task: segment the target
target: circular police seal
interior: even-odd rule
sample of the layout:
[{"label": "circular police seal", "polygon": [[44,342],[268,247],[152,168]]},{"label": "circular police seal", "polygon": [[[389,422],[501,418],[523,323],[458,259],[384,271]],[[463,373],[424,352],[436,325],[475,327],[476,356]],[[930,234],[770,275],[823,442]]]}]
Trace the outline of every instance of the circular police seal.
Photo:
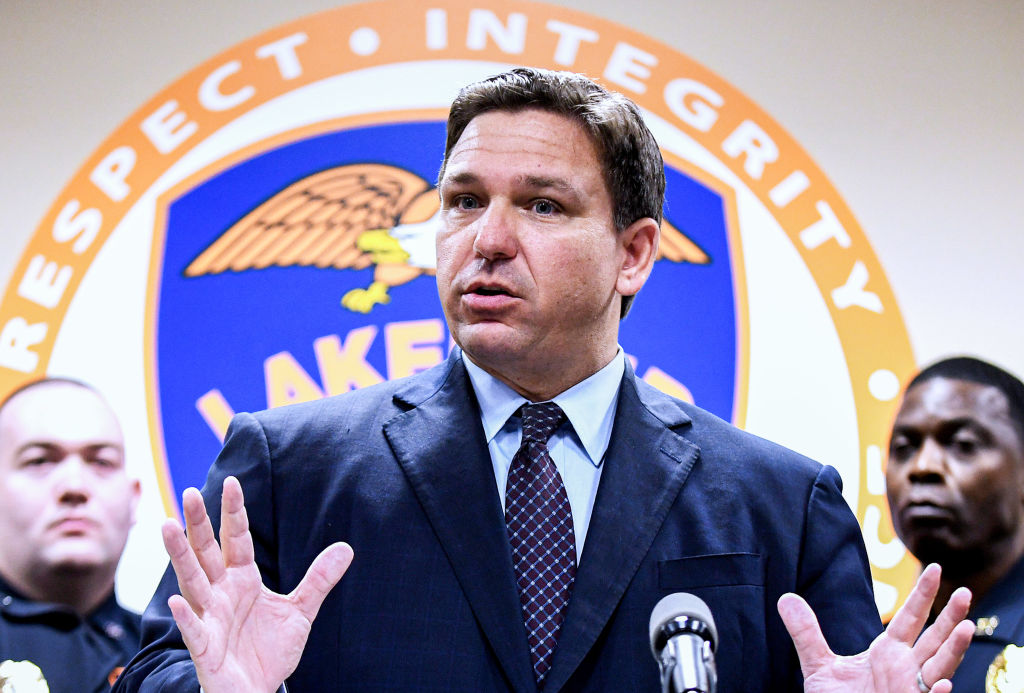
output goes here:
[{"label": "circular police seal", "polygon": [[881,612],[890,614],[911,585],[916,566],[892,531],[884,493],[882,451],[902,379],[915,368],[907,334],[891,289],[862,229],[823,173],[783,127],[715,73],[662,43],[599,18],[553,5],[499,0],[482,8],[456,0],[425,5],[410,0],[385,0],[343,7],[287,24],[236,45],[184,75],[131,115],[95,152],[56,200],[26,249],[0,305],[0,392],[47,372],[74,375],[96,384],[122,414],[132,461],[147,490],[125,563],[135,574],[120,592],[141,607],[163,564],[160,547],[134,537],[152,537],[185,486],[201,483],[233,413],[331,395],[421,371],[443,360],[451,344],[433,281],[438,204],[434,187],[443,150],[446,109],[460,87],[518,64],[581,72],[636,101],[663,150],[668,184],[660,256],[619,337],[641,378],[741,426],[840,469],[848,501],[862,524]]}]

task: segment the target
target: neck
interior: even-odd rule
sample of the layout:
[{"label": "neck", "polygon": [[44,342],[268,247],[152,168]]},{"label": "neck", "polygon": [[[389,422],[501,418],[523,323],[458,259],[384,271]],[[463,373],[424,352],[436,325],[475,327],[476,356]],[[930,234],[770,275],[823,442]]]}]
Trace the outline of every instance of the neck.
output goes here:
[{"label": "neck", "polygon": [[595,354],[591,359],[577,358],[572,360],[567,364],[544,364],[538,368],[531,368],[529,364],[516,363],[498,364],[483,362],[471,354],[469,356],[475,364],[531,402],[541,402],[550,400],[590,377],[609,364],[616,355],[618,348],[616,343],[607,353]]},{"label": "neck", "polygon": [[70,608],[81,616],[85,616],[93,612],[114,592],[114,577],[112,571],[80,571],[64,569],[55,572],[52,570],[43,575],[24,576],[28,579],[21,579],[5,574],[4,579],[18,592],[32,601],[61,604]]},{"label": "neck", "polygon": [[[964,561],[954,558],[942,565],[943,571],[937,595],[931,610],[932,619],[936,618],[955,590],[960,587],[967,587],[971,592],[972,609],[999,581],[1003,579],[1024,555],[1024,532],[1020,532],[1008,542],[998,544],[999,550],[989,553],[987,560],[974,560]],[[982,569],[964,573],[963,566],[965,565],[981,565]]]}]

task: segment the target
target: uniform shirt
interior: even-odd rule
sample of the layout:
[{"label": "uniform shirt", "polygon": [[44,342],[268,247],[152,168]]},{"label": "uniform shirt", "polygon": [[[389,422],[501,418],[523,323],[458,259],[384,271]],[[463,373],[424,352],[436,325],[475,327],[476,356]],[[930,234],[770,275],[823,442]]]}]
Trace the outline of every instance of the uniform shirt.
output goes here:
[{"label": "uniform shirt", "polygon": [[[599,371],[552,399],[564,412],[568,420],[553,433],[547,444],[550,455],[564,483],[572,514],[578,564],[581,556],[617,408],[617,397],[625,367],[625,356],[620,348],[611,361]],[[527,400],[505,384],[482,369],[463,352],[464,361],[480,408],[481,419],[503,508],[508,474],[511,462],[521,443],[522,434],[521,419],[513,415]]]},{"label": "uniform shirt", "polygon": [[[140,635],[140,616],[121,607],[113,594],[93,612],[83,619],[67,606],[33,601],[24,598],[0,579],[0,675],[13,671],[19,672],[14,676],[23,676],[35,666],[41,671],[51,693],[97,693],[109,691],[112,681],[139,649]],[[15,685],[14,691],[24,690]],[[26,688],[30,691],[41,690],[36,688]]]},{"label": "uniform shirt", "polygon": [[1006,575],[972,606],[968,618],[976,623],[977,630],[961,664],[952,678],[955,693],[984,693],[987,670],[994,659],[1009,645],[1024,646],[1024,559],[1021,559]]}]

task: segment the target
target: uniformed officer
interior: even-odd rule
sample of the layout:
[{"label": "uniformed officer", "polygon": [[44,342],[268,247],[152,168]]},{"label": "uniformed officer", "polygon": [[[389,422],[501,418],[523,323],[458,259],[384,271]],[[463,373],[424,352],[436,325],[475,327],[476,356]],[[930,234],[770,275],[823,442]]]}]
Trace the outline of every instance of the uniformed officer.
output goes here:
[{"label": "uniformed officer", "polygon": [[44,379],[20,388],[0,404],[0,689],[5,693],[78,693],[108,690],[117,674],[139,648],[139,616],[119,606],[114,595],[114,575],[140,500],[140,484],[126,473],[122,432],[112,410],[98,393],[83,383],[65,379]]},{"label": "uniformed officer", "polygon": [[941,588],[935,603],[941,604],[957,586],[967,586],[975,597],[968,617],[977,623],[974,639],[952,680],[956,693],[1024,691],[1020,645],[1024,645],[1024,383],[1000,368],[974,358],[958,357],[938,362],[922,371],[908,385],[892,431],[886,477],[888,498],[897,535],[922,563],[936,562],[942,566]]}]

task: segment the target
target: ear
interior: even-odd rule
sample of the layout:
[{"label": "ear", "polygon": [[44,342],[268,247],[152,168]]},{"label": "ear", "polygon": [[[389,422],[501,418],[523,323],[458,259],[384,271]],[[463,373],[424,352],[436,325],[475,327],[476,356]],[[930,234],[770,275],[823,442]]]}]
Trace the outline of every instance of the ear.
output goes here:
[{"label": "ear", "polygon": [[1019,493],[1022,506],[1024,506],[1024,458],[1020,458],[1017,462],[1019,490]]},{"label": "ear", "polygon": [[650,273],[657,255],[660,236],[660,227],[657,221],[650,217],[637,220],[618,234],[620,246],[623,250],[623,258],[616,284],[616,292],[624,296],[634,295],[642,288]]},{"label": "ear", "polygon": [[137,520],[137,511],[141,497],[141,482],[137,479],[131,479],[130,492],[131,496],[130,503],[130,511],[131,525],[134,526]]}]

